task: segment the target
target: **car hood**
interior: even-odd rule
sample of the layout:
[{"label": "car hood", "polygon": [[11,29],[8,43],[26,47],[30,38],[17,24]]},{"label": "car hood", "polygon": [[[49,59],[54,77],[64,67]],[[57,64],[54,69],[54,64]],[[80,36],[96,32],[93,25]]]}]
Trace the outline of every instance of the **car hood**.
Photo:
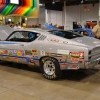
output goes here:
[{"label": "car hood", "polygon": [[77,38],[73,39],[73,44],[76,45],[84,46],[89,47],[95,47],[100,46],[100,40],[90,37],[84,37],[86,36],[79,38]]}]

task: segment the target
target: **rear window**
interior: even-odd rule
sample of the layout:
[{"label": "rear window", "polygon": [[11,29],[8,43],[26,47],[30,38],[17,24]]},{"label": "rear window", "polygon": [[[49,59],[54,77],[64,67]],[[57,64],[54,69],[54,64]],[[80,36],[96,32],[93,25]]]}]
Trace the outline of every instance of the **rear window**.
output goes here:
[{"label": "rear window", "polygon": [[80,34],[68,31],[60,31],[56,30],[58,31],[49,31],[50,34],[53,34],[67,39],[71,39],[79,37],[83,37],[83,35],[80,35]]}]

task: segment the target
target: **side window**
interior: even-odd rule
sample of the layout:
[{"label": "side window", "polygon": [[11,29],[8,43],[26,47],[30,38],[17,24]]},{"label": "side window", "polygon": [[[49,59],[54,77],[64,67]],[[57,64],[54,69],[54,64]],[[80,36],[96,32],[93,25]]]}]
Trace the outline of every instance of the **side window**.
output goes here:
[{"label": "side window", "polygon": [[14,32],[9,38],[8,40],[15,38],[24,38],[24,35],[23,37],[22,32]]},{"label": "side window", "polygon": [[28,31],[20,31],[18,32],[19,31],[15,32],[5,41],[9,41],[22,42],[29,42],[33,41],[37,38],[39,38],[37,37],[41,34],[37,33]]}]

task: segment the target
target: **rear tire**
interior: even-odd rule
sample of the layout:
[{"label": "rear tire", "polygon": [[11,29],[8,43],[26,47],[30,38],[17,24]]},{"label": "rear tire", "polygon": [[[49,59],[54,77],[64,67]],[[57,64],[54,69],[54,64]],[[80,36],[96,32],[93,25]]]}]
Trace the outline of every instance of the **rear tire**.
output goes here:
[{"label": "rear tire", "polygon": [[60,68],[59,62],[55,59],[51,57],[43,57],[40,61],[40,67],[42,75],[47,79],[52,80],[60,79],[62,75]]}]

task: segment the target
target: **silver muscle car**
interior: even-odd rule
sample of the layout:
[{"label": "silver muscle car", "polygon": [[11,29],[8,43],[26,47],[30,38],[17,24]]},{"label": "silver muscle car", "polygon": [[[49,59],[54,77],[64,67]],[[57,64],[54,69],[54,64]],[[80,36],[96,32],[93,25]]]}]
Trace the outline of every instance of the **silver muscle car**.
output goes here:
[{"label": "silver muscle car", "polygon": [[32,29],[19,29],[21,30],[16,30],[11,33],[7,38],[5,41],[1,41],[0,44],[0,60],[3,61],[8,61],[12,62],[25,64],[35,66],[39,66],[44,77],[48,79],[59,79],[61,76],[62,75],[61,70],[72,70],[85,69],[92,68],[97,65],[100,59],[100,41],[96,39],[90,37],[86,37],[79,34],[74,33],[69,31],[55,30],[48,30],[36,29],[38,30]]}]

